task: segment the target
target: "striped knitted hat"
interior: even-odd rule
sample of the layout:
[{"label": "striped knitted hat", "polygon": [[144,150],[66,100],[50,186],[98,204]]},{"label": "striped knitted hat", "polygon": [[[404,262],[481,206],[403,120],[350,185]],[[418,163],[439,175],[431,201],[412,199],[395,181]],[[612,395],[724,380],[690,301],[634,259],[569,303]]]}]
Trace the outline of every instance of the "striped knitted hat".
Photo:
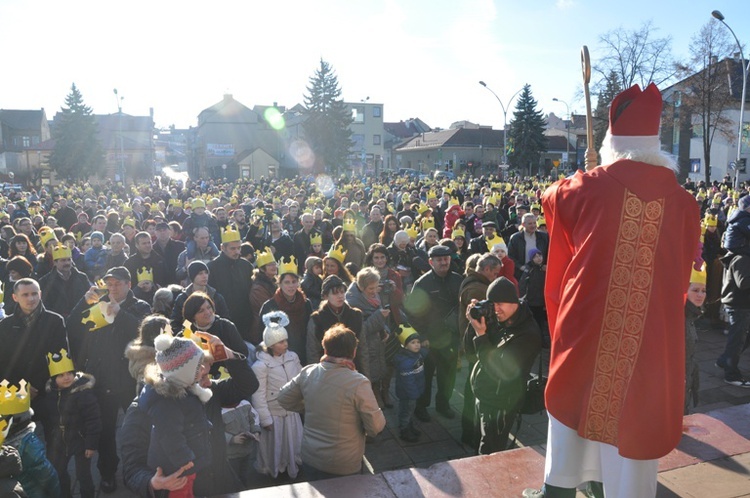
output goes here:
[{"label": "striped knitted hat", "polygon": [[187,388],[196,383],[196,378],[203,357],[203,353],[199,346],[191,340],[178,337],[173,337],[168,334],[160,334],[154,340],[156,351],[156,361],[164,378],[173,382],[182,387]]}]

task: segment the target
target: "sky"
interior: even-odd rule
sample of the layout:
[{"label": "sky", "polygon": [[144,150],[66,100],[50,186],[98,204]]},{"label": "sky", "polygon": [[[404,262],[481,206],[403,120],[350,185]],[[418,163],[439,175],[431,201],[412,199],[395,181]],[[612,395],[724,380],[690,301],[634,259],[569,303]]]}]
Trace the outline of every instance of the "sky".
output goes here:
[{"label": "sky", "polygon": [[483,79],[506,106],[511,97],[528,82],[542,112],[567,116],[566,101],[571,113],[584,113],[580,57],[581,45],[589,46],[592,62],[596,64],[600,35],[617,28],[634,29],[651,20],[658,37],[671,36],[673,56],[687,58],[691,37],[711,18],[711,10],[720,10],[743,44],[750,44],[750,3],[746,0],[633,0],[623,3],[601,0],[463,0],[454,2],[429,0],[344,0],[202,1],[0,0],[0,45],[3,55],[3,69],[0,73],[0,109],[44,109],[49,120],[61,108],[73,82],[78,86],[87,105],[97,114],[117,113],[118,102],[126,114],[146,116],[153,107],[156,126],[196,127],[199,112],[216,103],[227,93],[248,107],[277,103],[289,107],[301,102],[321,58],[333,65],[346,102],[383,103],[384,120],[388,122],[418,117],[432,127],[448,128],[453,122],[465,120],[502,129],[503,115],[499,102],[477,82]]}]

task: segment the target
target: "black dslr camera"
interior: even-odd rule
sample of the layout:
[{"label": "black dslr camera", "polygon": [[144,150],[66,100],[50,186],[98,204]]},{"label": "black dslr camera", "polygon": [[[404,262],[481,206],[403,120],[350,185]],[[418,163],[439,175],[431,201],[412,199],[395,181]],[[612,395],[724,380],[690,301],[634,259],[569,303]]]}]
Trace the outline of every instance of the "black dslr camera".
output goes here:
[{"label": "black dslr camera", "polygon": [[493,303],[488,300],[483,300],[478,302],[468,310],[471,317],[476,320],[480,320],[481,317],[485,317],[486,322],[494,318],[494,307]]}]

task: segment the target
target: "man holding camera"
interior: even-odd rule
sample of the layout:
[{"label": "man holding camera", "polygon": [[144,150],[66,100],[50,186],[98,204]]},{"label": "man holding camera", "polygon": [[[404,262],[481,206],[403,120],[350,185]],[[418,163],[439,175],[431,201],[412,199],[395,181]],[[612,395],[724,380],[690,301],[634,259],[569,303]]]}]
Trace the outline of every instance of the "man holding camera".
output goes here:
[{"label": "man holding camera", "polygon": [[486,301],[473,300],[467,309],[466,316],[476,333],[473,340],[478,360],[471,374],[471,382],[481,426],[479,454],[487,454],[508,449],[509,433],[525,399],[526,387],[533,364],[541,349],[541,332],[527,304],[519,299],[515,285],[505,277],[500,277],[491,283],[487,290]]}]

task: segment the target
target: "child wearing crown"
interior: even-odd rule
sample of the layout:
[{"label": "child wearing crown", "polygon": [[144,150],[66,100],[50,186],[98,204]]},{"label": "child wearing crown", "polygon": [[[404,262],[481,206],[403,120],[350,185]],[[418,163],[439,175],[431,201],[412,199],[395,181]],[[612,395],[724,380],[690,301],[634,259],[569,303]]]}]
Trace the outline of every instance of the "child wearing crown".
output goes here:
[{"label": "child wearing crown", "polygon": [[50,446],[48,453],[60,480],[61,494],[63,498],[71,497],[71,483],[68,473],[68,464],[71,458],[75,459],[76,477],[80,485],[81,498],[92,498],[96,495],[91,472],[91,459],[96,452],[102,427],[98,402],[93,392],[95,380],[92,375],[76,371],[68,353],[63,349],[59,353],[48,354],[47,358],[50,377],[46,386],[46,391],[51,398],[54,411],[52,415],[54,422],[51,433],[46,436]]},{"label": "child wearing crown", "polygon": [[417,442],[421,434],[414,426],[413,422],[416,400],[423,394],[425,386],[425,380],[424,363],[428,353],[427,347],[423,347],[419,335],[414,328],[406,324],[401,324],[397,335],[402,347],[395,355],[394,362],[397,370],[396,387],[396,395],[399,400],[398,415],[400,438],[408,442]]}]

